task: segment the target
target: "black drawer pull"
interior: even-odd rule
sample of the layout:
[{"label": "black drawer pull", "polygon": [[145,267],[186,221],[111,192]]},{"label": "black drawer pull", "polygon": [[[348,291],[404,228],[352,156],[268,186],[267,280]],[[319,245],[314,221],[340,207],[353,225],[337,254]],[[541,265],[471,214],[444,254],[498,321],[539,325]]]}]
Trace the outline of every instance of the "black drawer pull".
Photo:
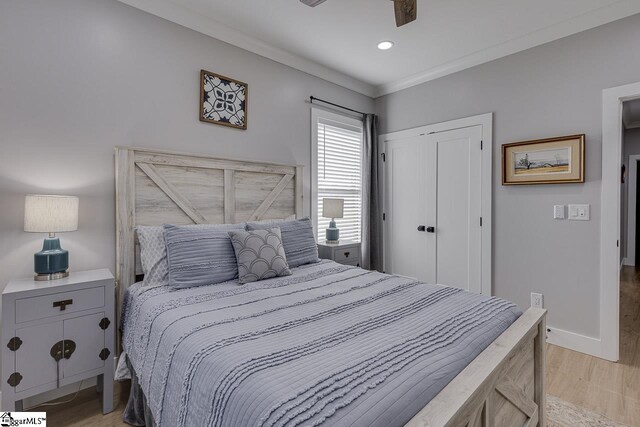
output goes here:
[{"label": "black drawer pull", "polygon": [[59,307],[60,309],[60,311],[62,311],[66,310],[66,306],[69,305],[73,304],[73,300],[71,299],[67,299],[69,300],[65,300],[57,301],[53,302],[53,307]]}]

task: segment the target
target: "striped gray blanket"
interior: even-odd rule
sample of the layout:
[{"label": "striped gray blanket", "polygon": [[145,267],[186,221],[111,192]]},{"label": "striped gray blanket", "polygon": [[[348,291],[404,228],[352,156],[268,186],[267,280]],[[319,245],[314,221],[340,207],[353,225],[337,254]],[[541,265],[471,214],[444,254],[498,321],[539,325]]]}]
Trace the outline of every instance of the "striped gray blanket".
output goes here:
[{"label": "striped gray blanket", "polygon": [[458,289],[426,284],[405,278],[323,261],[293,269],[293,275],[239,286],[236,281],[185,289],[133,285],[130,289],[123,308],[124,346],[157,426],[314,426],[321,425],[400,426],[407,422],[522,313],[514,304],[497,298],[474,295]]}]

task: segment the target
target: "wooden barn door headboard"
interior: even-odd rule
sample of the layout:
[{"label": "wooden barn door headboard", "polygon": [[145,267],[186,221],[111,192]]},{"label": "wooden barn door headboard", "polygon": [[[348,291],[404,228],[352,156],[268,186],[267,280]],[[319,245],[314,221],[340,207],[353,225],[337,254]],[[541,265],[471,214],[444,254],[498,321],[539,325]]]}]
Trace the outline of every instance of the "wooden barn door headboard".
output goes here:
[{"label": "wooden barn door headboard", "polygon": [[134,283],[136,274],[141,274],[135,231],[137,225],[221,223],[234,223],[264,219],[284,218],[294,214],[301,218],[303,214],[303,166],[296,166],[216,158],[207,156],[117,146],[115,150],[116,180],[116,277],[120,302],[130,284]]}]

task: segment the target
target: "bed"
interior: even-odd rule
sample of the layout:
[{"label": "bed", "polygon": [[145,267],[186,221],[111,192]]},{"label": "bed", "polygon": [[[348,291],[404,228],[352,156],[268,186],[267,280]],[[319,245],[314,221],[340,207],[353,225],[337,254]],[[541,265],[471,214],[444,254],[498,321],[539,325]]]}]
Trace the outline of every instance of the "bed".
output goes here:
[{"label": "bed", "polygon": [[496,298],[474,295],[455,289],[324,261],[294,268],[292,275],[240,286],[235,282],[177,290],[161,286],[143,286],[136,282],[139,255],[135,232],[136,225],[212,223],[227,224],[302,214],[303,167],[242,161],[118,146],[116,150],[117,270],[119,305],[124,333],[122,343],[147,410],[157,425],[289,425],[544,426],[544,362],[545,310],[531,308],[522,314],[513,304]]}]

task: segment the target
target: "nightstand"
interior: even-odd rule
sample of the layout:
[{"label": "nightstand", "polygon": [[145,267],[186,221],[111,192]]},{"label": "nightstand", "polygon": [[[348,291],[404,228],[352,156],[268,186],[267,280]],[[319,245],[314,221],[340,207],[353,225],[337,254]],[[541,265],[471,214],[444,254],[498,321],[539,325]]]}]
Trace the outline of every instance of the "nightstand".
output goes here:
[{"label": "nightstand", "polygon": [[113,411],[114,352],[115,326],[114,310],[115,296],[115,279],[108,269],[73,272],[66,278],[43,282],[30,278],[11,281],[2,292],[2,411],[22,410],[22,399],[97,376],[98,389],[103,391],[102,398],[103,414]]},{"label": "nightstand", "polygon": [[325,259],[330,259],[338,263],[347,265],[360,266],[361,260],[361,244],[357,242],[342,239],[337,243],[328,243],[325,241],[320,241],[318,244],[319,257]]}]

